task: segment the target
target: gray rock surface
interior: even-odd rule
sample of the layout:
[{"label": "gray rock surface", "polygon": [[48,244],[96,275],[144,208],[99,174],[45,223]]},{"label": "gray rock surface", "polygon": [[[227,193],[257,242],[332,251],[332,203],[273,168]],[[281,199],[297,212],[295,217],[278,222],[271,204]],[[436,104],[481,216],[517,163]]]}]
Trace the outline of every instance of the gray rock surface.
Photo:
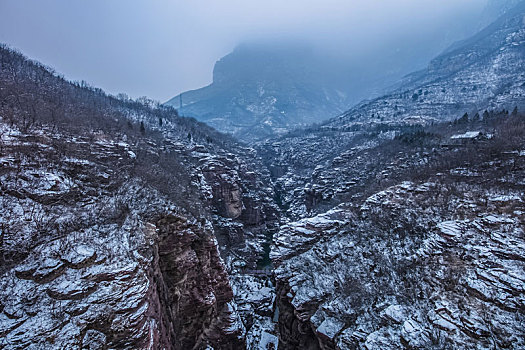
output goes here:
[{"label": "gray rock surface", "polygon": [[[71,84],[17,53],[2,47],[0,130],[0,349],[78,349],[82,348],[177,349],[196,348],[237,349],[246,347],[246,334],[255,323],[244,324],[235,301],[244,290],[233,289],[228,273],[241,273],[243,269],[232,270],[229,263],[233,256],[245,265],[247,277],[264,254],[263,245],[271,238],[266,231],[276,230],[278,214],[272,202],[273,193],[253,151],[193,120],[178,117],[174,110],[114,99],[97,90]],[[252,300],[253,307],[272,304],[266,295],[270,290],[262,288],[263,297]],[[24,104],[17,104],[16,92],[28,97]]]},{"label": "gray rock surface", "polygon": [[520,195],[496,204],[490,201],[496,193],[460,185],[454,194],[447,193],[439,182],[418,184],[406,182],[375,194],[356,207],[341,206],[324,214],[287,225],[276,236],[271,256],[275,262],[282,348],[360,349],[441,348],[467,349],[492,347],[519,349],[523,347],[524,270],[523,199]]},{"label": "gray rock surface", "polygon": [[523,2],[476,36],[454,46],[433,61],[427,70],[408,77],[396,92],[353,109],[319,127],[296,131],[249,149],[191,119],[179,117],[173,109],[113,98],[96,89],[69,83],[43,67],[5,48],[0,48],[0,231],[0,349],[97,349],[101,348],[158,349],[447,349],[524,348],[525,290],[525,197],[525,118],[520,114],[523,97]]}]

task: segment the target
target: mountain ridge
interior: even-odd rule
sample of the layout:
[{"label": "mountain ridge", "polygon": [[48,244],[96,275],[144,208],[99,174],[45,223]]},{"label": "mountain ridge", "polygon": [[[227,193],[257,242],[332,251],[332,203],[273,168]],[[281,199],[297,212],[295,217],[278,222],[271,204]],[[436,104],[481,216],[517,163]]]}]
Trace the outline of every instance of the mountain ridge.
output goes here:
[{"label": "mountain ridge", "polygon": [[398,123],[403,118],[422,118],[421,122],[430,122],[437,120],[448,120],[457,118],[458,114],[482,112],[486,109],[523,107],[523,101],[525,77],[519,69],[524,59],[525,21],[525,2],[520,2],[513,10],[506,13],[476,35],[460,42],[431,61],[427,69],[409,75],[392,91],[386,95],[370,101],[363,101],[342,115],[324,122],[322,126],[350,125],[354,122]]},{"label": "mountain ridge", "polygon": [[231,133],[240,138],[246,140],[283,132],[293,126],[306,125],[315,121],[321,115],[332,115],[344,111],[350,103],[347,99],[343,87],[337,87],[336,76],[328,76],[327,71],[319,70],[323,60],[318,57],[307,47],[292,45],[288,47],[281,45],[277,47],[265,46],[241,45],[230,54],[217,61],[214,68],[212,84],[203,88],[182,93],[182,108],[180,108],[181,94],[170,100],[165,104],[179,108],[182,114],[195,117],[210,124],[220,130]]},{"label": "mountain ridge", "polygon": [[[247,146],[195,119],[179,116],[173,107],[107,96],[102,90],[67,81],[42,65],[4,47],[0,47],[0,343],[1,349],[52,348],[281,349],[367,349],[419,349],[524,348],[525,287],[525,121],[520,102],[524,101],[525,27],[516,13],[506,13],[504,18],[469,45],[440,58],[397,92],[366,102],[323,124],[297,130]],[[221,65],[235,64],[235,60],[219,64],[217,80],[224,85]],[[480,47],[486,55],[469,55]]]}]

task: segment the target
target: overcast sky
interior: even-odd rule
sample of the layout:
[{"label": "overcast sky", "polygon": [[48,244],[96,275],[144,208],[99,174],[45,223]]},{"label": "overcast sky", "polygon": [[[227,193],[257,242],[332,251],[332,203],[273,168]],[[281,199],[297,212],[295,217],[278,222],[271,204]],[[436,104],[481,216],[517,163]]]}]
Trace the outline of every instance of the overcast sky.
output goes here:
[{"label": "overcast sky", "polygon": [[134,97],[145,95],[163,102],[180,92],[210,84],[213,63],[243,41],[257,39],[297,38],[310,41],[317,46],[343,56],[354,56],[408,40],[417,45],[418,41],[449,35],[460,36],[457,31],[452,33],[446,29],[463,21],[470,23],[480,13],[488,0],[184,0],[0,0],[0,41],[20,50],[28,56],[53,67],[69,79],[84,80],[111,93],[125,92]]}]

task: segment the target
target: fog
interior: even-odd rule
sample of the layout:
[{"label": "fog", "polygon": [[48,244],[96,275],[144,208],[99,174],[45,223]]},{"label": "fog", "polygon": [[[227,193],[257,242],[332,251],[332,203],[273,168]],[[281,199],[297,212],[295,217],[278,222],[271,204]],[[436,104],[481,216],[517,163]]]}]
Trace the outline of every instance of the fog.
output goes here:
[{"label": "fog", "polygon": [[171,0],[98,0],[82,1],[60,0],[0,0],[0,41],[18,49],[30,57],[41,61],[73,80],[84,80],[111,93],[125,92],[133,97],[145,95],[163,102],[180,92],[210,84],[214,62],[243,42],[292,40],[312,45],[318,53],[332,57],[377,73],[377,64],[363,64],[380,57],[380,62],[392,62],[391,67],[384,67],[398,75],[422,68],[428,60],[454,41],[462,38],[479,29],[480,15],[488,0],[220,0],[195,0],[189,1]]}]

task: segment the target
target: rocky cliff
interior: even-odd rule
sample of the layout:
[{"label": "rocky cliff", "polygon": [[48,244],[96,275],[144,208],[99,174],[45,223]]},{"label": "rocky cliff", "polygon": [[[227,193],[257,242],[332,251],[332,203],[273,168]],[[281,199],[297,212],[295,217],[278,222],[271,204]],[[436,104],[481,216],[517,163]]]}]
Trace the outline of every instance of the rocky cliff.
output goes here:
[{"label": "rocky cliff", "polygon": [[333,66],[337,63],[315,54],[312,49],[295,44],[287,43],[282,45],[254,44],[247,44],[239,46],[230,54],[222,58],[215,64],[212,84],[201,89],[186,92],[171,99],[166,104],[178,108],[182,114],[196,118],[223,132],[230,133],[247,142],[285,132],[297,126],[303,126],[339,114],[348,108],[352,98],[348,96],[347,87],[337,80],[337,74]]},{"label": "rocky cliff", "polygon": [[459,183],[448,194],[443,183],[426,182],[417,184],[406,182],[377,193],[353,208],[341,206],[321,215],[284,226],[276,238],[272,256],[277,266],[276,274],[282,349],[417,349],[522,348],[524,336],[522,325],[524,285],[523,270],[523,199],[520,192],[484,191]]},{"label": "rocky cliff", "polygon": [[246,347],[246,329],[238,311],[230,277],[234,262],[253,270],[264,254],[263,245],[271,239],[266,230],[275,230],[278,215],[272,203],[273,193],[251,150],[241,147],[234,141],[193,120],[176,116],[176,111],[113,98],[96,89],[67,82],[44,67],[2,46],[0,53],[1,62],[0,161],[1,288],[0,347],[8,349],[43,348],[100,348],[235,349]]},{"label": "rocky cliff", "polygon": [[288,221],[275,236],[270,255],[275,269],[277,306],[279,315],[279,348],[284,349],[439,349],[503,348],[518,349],[523,347],[524,284],[523,267],[523,212],[524,130],[522,78],[522,44],[515,40],[523,30],[523,7],[523,2],[475,37],[456,45],[432,62],[426,71],[415,74],[403,82],[405,90],[367,102],[320,126],[296,131],[257,146],[274,179],[278,203]]},{"label": "rocky cliff", "polygon": [[[70,83],[43,66],[7,48],[0,47],[0,349],[106,349],[447,349],[524,348],[525,282],[525,216],[525,118],[522,114],[523,2],[476,36],[456,45],[432,62],[427,70],[408,77],[398,92],[364,104],[322,125],[292,132],[249,148],[195,120],[178,116],[174,108],[109,96],[84,84]],[[229,79],[217,74],[221,84]]]},{"label": "rocky cliff", "polygon": [[[128,145],[122,142],[117,144],[101,137],[95,144],[45,130],[37,136],[18,133],[2,124],[4,133],[2,168],[2,289],[2,347],[24,349],[32,346],[40,348],[184,348],[227,341],[234,347],[243,345],[243,330],[232,303],[233,296],[225,267],[219,255],[211,223],[197,220],[174,205],[155,189],[123,172],[133,166],[134,159]],[[74,145],[76,154],[67,152],[50,162],[61,144]],[[120,174],[111,168],[120,164]]]},{"label": "rocky cliff", "polygon": [[[329,133],[321,137],[298,136],[272,144],[268,151],[289,176],[274,171],[285,213],[296,220],[283,225],[275,236],[270,256],[274,262],[279,319],[280,349],[422,349],[521,348],[524,335],[522,329],[524,306],[523,246],[524,208],[523,188],[525,118],[517,114],[512,116],[505,112],[487,114],[486,119],[383,131],[383,138],[374,133],[365,137],[331,138]],[[350,148],[336,155],[337,142],[351,140]],[[297,149],[304,144],[303,152],[287,153],[290,147]],[[295,172],[302,162],[302,171]]]}]

